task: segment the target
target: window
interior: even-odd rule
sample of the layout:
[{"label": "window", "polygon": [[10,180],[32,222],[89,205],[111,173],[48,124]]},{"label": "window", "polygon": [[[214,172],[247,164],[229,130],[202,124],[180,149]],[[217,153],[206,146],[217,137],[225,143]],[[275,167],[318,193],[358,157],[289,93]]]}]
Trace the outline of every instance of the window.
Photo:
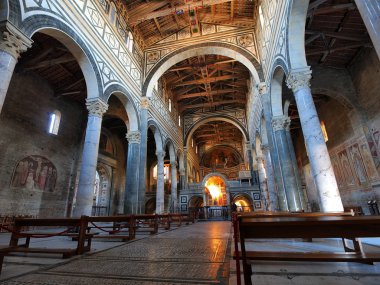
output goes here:
[{"label": "window", "polygon": [[195,151],[197,155],[198,152],[198,146],[196,144],[196,148]]},{"label": "window", "polygon": [[172,110],[172,104],[171,99],[168,99],[169,107],[169,112],[173,111]]},{"label": "window", "polygon": [[328,140],[328,137],[326,128],[323,120],[322,122],[321,120],[320,125],[321,123],[321,128],[322,132],[325,142],[329,141]]},{"label": "window", "polygon": [[116,7],[114,3],[111,3],[109,15],[109,19],[111,23],[111,24],[115,25],[116,21],[116,17],[117,11]]},{"label": "window", "polygon": [[48,133],[56,135],[58,134],[58,131],[60,123],[61,118],[61,114],[59,111],[55,110],[54,112],[50,114],[49,126]]},{"label": "window", "polygon": [[264,29],[265,19],[263,13],[263,11],[261,6],[259,6],[259,14],[261,27],[262,31]]},{"label": "window", "polygon": [[133,50],[133,36],[131,32],[128,32],[127,43],[127,48],[131,53]]},{"label": "window", "polygon": [[194,140],[192,138],[191,143],[192,147],[194,147]]},{"label": "window", "polygon": [[181,126],[181,116],[179,114],[178,119],[178,125]]}]

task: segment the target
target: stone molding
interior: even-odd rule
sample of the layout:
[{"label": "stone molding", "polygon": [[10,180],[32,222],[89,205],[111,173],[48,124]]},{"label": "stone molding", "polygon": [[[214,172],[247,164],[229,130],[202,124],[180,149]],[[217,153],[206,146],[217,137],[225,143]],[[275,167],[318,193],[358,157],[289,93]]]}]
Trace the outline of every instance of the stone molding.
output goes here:
[{"label": "stone molding", "polygon": [[302,89],[306,88],[310,88],[310,81],[312,77],[312,71],[308,68],[298,71],[297,70],[291,71],[286,80],[286,83],[289,88],[293,90],[294,93]]},{"label": "stone molding", "polygon": [[262,95],[267,93],[268,87],[265,82],[262,82],[257,85],[257,86],[259,94]]},{"label": "stone molding", "polygon": [[86,105],[89,112],[89,116],[93,116],[100,117],[100,119],[103,115],[108,109],[108,104],[103,101],[102,99],[98,98],[91,98],[86,100]]},{"label": "stone molding", "polygon": [[275,132],[281,130],[286,130],[288,131],[290,126],[291,120],[288,116],[278,116],[272,118],[272,123],[273,131]]},{"label": "stone molding", "polygon": [[142,98],[141,101],[141,109],[149,109],[150,101],[148,98]]},{"label": "stone molding", "polygon": [[0,50],[4,51],[8,53],[17,60],[20,57],[21,53],[25,51],[32,46],[33,41],[24,35],[24,34],[11,24],[8,21],[4,26],[0,26],[0,35],[1,33],[0,42]]},{"label": "stone molding", "polygon": [[130,144],[140,144],[141,142],[141,133],[138,131],[131,131],[127,133],[126,136],[127,139]]},{"label": "stone molding", "polygon": [[156,151],[156,154],[158,161],[163,161],[166,154],[165,151]]}]

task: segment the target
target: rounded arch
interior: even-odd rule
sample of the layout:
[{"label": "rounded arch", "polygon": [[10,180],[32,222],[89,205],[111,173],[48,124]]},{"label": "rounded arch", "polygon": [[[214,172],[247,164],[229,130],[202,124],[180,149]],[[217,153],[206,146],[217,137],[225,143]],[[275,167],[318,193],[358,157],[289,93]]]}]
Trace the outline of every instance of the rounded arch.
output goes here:
[{"label": "rounded arch", "polygon": [[305,26],[308,8],[309,6],[309,1],[301,0],[292,0],[289,12],[288,27],[288,37],[287,46],[290,69],[297,69],[306,67],[307,65],[305,49]]},{"label": "rounded arch", "polygon": [[312,94],[322,94],[334,99],[337,101],[349,110],[355,110],[358,108],[356,108],[354,103],[342,93],[336,90],[331,89],[327,88],[318,88],[312,87],[311,90]]},{"label": "rounded arch", "polygon": [[228,116],[208,116],[210,117],[206,117],[199,120],[189,129],[185,135],[184,144],[185,148],[188,144],[188,141],[192,136],[196,129],[197,129],[202,125],[209,122],[216,121],[222,121],[230,123],[239,129],[242,133],[244,137],[245,141],[249,141],[249,135],[244,126],[235,118]]},{"label": "rounded arch", "polygon": [[221,148],[226,149],[224,148],[231,150],[232,153],[238,157],[239,163],[243,163],[244,161],[244,160],[239,151],[234,147],[229,145],[223,144],[217,144],[208,149],[204,151],[201,158],[200,163],[201,166],[205,166],[205,160],[207,156],[215,150]]},{"label": "rounded arch", "polygon": [[28,18],[22,23],[20,29],[23,30],[26,35],[31,38],[35,33],[39,32],[50,36],[62,43],[72,54],[76,59],[80,67],[85,79],[87,90],[87,98],[94,98],[102,96],[102,82],[96,62],[91,53],[90,50],[81,38],[69,26],[55,18],[44,15],[37,15]]},{"label": "rounded arch", "polygon": [[188,204],[188,208],[198,208],[203,207],[204,204],[203,197],[202,195],[194,195],[190,197],[189,200]]},{"label": "rounded arch", "polygon": [[224,174],[216,172],[214,172],[207,174],[203,179],[201,185],[202,183],[202,187],[204,188],[208,179],[211,177],[216,176],[220,178],[224,181],[224,183],[226,186],[226,192],[227,190],[228,185],[229,187],[228,180],[228,179]]},{"label": "rounded arch", "polygon": [[270,85],[270,96],[271,100],[272,116],[281,116],[285,113],[283,113],[282,87],[283,80],[285,76],[285,72],[281,66],[276,66],[274,70]]},{"label": "rounded arch", "polygon": [[228,43],[212,42],[205,42],[181,48],[167,55],[156,64],[148,74],[145,80],[142,91],[143,96],[150,97],[153,91],[153,87],[158,80],[169,68],[185,59],[196,56],[211,54],[220,55],[232,58],[240,62],[247,67],[256,83],[263,81],[263,76],[262,69],[258,61],[254,56],[244,49]]},{"label": "rounded arch", "polygon": [[167,138],[164,144],[165,147],[164,148],[165,150],[168,146],[169,151],[170,161],[176,161],[177,157],[176,159],[176,153],[175,149],[174,144],[170,138]]},{"label": "rounded arch", "polygon": [[112,94],[113,95],[117,97],[121,102],[125,108],[129,121],[127,127],[128,131],[138,131],[139,129],[140,122],[137,108],[132,99],[132,97],[126,89],[122,86],[118,84],[114,84],[110,86],[104,91],[103,98],[107,103]]},{"label": "rounded arch", "polygon": [[157,123],[152,120],[149,120],[148,123],[148,129],[150,129],[153,133],[155,139],[156,147],[156,151],[164,151],[163,147],[163,143],[160,129],[157,124]]},{"label": "rounded arch", "polygon": [[231,202],[237,205],[237,211],[240,212],[248,212],[252,211],[253,207],[253,201],[250,195],[246,193],[238,193],[234,195]]}]

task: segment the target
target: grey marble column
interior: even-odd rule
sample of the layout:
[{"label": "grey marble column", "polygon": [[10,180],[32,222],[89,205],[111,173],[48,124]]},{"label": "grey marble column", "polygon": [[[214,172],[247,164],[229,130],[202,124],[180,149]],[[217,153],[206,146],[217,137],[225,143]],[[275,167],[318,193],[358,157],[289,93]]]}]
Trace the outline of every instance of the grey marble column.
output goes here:
[{"label": "grey marble column", "polygon": [[21,53],[27,50],[27,48],[31,47],[32,41],[24,35],[16,28],[12,24],[8,23],[0,24],[0,89],[0,114],[5,100],[5,98],[14,70],[15,66],[19,57]]},{"label": "grey marble column", "polygon": [[146,179],[147,169],[147,146],[148,122],[149,98],[142,98],[141,102],[140,115],[140,139],[141,137],[140,146],[140,158],[138,171],[139,175],[138,201],[138,206],[137,214],[145,214],[145,205],[146,185],[147,177]]},{"label": "grey marble column", "polygon": [[255,172],[254,168],[253,157],[252,152],[251,145],[250,141],[246,141],[248,142],[245,142],[246,146],[246,148],[248,159],[249,167],[251,176],[251,180],[252,186],[255,182]]},{"label": "grey marble column", "polygon": [[175,161],[171,161],[170,164],[171,182],[171,199],[174,213],[178,212],[178,206],[177,187],[177,162]]},{"label": "grey marble column", "polygon": [[303,191],[302,186],[299,169],[298,166],[294,148],[289,128],[286,130],[287,144],[288,142],[289,151],[292,163],[297,185],[297,191],[298,191],[302,209],[306,211],[307,209],[307,203],[306,198]]},{"label": "grey marble column", "polygon": [[157,160],[157,180],[156,201],[156,214],[160,214],[164,213],[164,166],[164,162],[165,152],[163,151],[158,151],[156,152]]},{"label": "grey marble column", "polygon": [[311,93],[310,87],[311,72],[309,68],[306,68],[301,70],[293,70],[289,75],[287,79],[287,86],[293,90],[300,118],[302,129],[309,158],[313,177],[320,198],[321,208],[323,212],[330,212],[343,211],[343,207],[335,176],[331,163],[328,151],[322,132],[318,116]]},{"label": "grey marble column", "polygon": [[139,168],[141,135],[139,131],[130,131],[126,136],[128,143],[128,152],[126,170],[126,182],[124,200],[124,214],[135,214],[140,213],[138,206],[141,204],[139,200],[139,175],[137,169]]},{"label": "grey marble column", "polygon": [[188,168],[187,157],[187,147],[184,147],[184,172],[185,170],[184,177],[184,188],[182,189],[187,189],[189,181],[188,180],[188,171],[187,166]]},{"label": "grey marble column", "polygon": [[270,203],[268,206],[268,210],[271,211],[279,211],[280,209],[278,201],[278,197],[277,192],[275,181],[272,164],[270,155],[269,146],[267,145],[263,145],[262,143],[261,148],[263,155],[263,159],[265,164],[265,168],[267,180],[267,186],[269,194],[269,199]]},{"label": "grey marble column", "polygon": [[179,168],[180,178],[180,190],[186,189],[185,188],[185,169],[181,168],[180,170]]},{"label": "grey marble column", "polygon": [[264,208],[271,211],[273,211],[269,209],[272,208],[268,189],[266,180],[268,180],[266,178],[263,160],[263,157],[259,156],[256,157],[257,161],[259,177],[260,186],[261,192],[263,196],[264,204]]},{"label": "grey marble column", "polygon": [[357,6],[370,36],[376,51],[380,60],[380,4],[380,0],[355,0]]},{"label": "grey marble column", "polygon": [[89,112],[87,125],[85,139],[83,147],[82,158],[78,188],[78,192],[77,192],[75,208],[73,212],[73,216],[78,217],[82,215],[91,215],[91,213],[93,202],[93,195],[96,172],[98,154],[99,140],[101,131],[102,119],[103,114],[107,111],[108,105],[99,98],[87,99],[86,105]]},{"label": "grey marble column", "polygon": [[291,211],[301,211],[301,205],[297,185],[291,158],[289,151],[288,143],[286,135],[286,129],[289,128],[290,122],[289,117],[285,116],[278,116],[272,118],[272,127],[274,132],[274,136],[278,151],[281,168],[282,176],[284,181],[286,198],[287,198],[288,208]]},{"label": "grey marble column", "polygon": [[288,211],[288,206],[286,197],[285,192],[285,188],[284,181],[282,175],[280,163],[276,144],[275,144],[272,127],[271,121],[272,115],[270,101],[269,93],[267,93],[267,89],[265,84],[261,83],[260,85],[259,92],[260,93],[263,106],[263,109],[266,126],[268,142],[272,167],[274,176],[274,180],[276,184],[278,203],[280,211]]}]

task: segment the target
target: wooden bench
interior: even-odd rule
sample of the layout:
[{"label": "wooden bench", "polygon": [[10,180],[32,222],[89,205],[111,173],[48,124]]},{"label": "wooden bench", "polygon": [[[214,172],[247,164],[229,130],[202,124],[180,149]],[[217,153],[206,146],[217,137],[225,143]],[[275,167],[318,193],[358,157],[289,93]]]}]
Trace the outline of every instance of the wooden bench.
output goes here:
[{"label": "wooden bench", "polygon": [[151,234],[157,234],[158,232],[158,215],[154,214],[140,214],[138,215],[134,215],[135,221],[135,231],[139,233],[148,232]]},{"label": "wooden bench", "polygon": [[195,215],[194,213],[190,213],[188,214],[182,213],[181,216],[182,221],[186,223],[186,225],[189,225],[189,223],[195,223]]},{"label": "wooden bench", "polygon": [[[89,232],[93,229],[97,229],[104,232],[109,234],[99,234],[92,237],[98,239],[121,239],[123,242],[133,240],[135,237],[135,231],[136,221],[134,215],[118,215],[116,216],[106,216],[86,217],[88,224],[87,231]],[[105,225],[100,226],[95,223],[110,223],[110,226],[103,226]]]},{"label": "wooden bench", "polygon": [[365,253],[360,245],[354,252],[302,252],[298,253],[294,252],[258,251],[246,251],[245,243],[246,239],[257,238],[261,239],[270,238],[341,238],[355,239],[362,237],[380,237],[380,217],[366,216],[342,216],[324,215],[319,215],[306,217],[296,216],[284,217],[278,216],[254,217],[241,215],[237,217],[238,227],[240,238],[241,252],[237,252],[242,258],[245,284],[251,285],[251,280],[252,270],[249,261],[259,260],[274,261],[324,261],[335,262],[339,261],[344,262],[364,262],[368,263],[380,261],[380,253]]}]

